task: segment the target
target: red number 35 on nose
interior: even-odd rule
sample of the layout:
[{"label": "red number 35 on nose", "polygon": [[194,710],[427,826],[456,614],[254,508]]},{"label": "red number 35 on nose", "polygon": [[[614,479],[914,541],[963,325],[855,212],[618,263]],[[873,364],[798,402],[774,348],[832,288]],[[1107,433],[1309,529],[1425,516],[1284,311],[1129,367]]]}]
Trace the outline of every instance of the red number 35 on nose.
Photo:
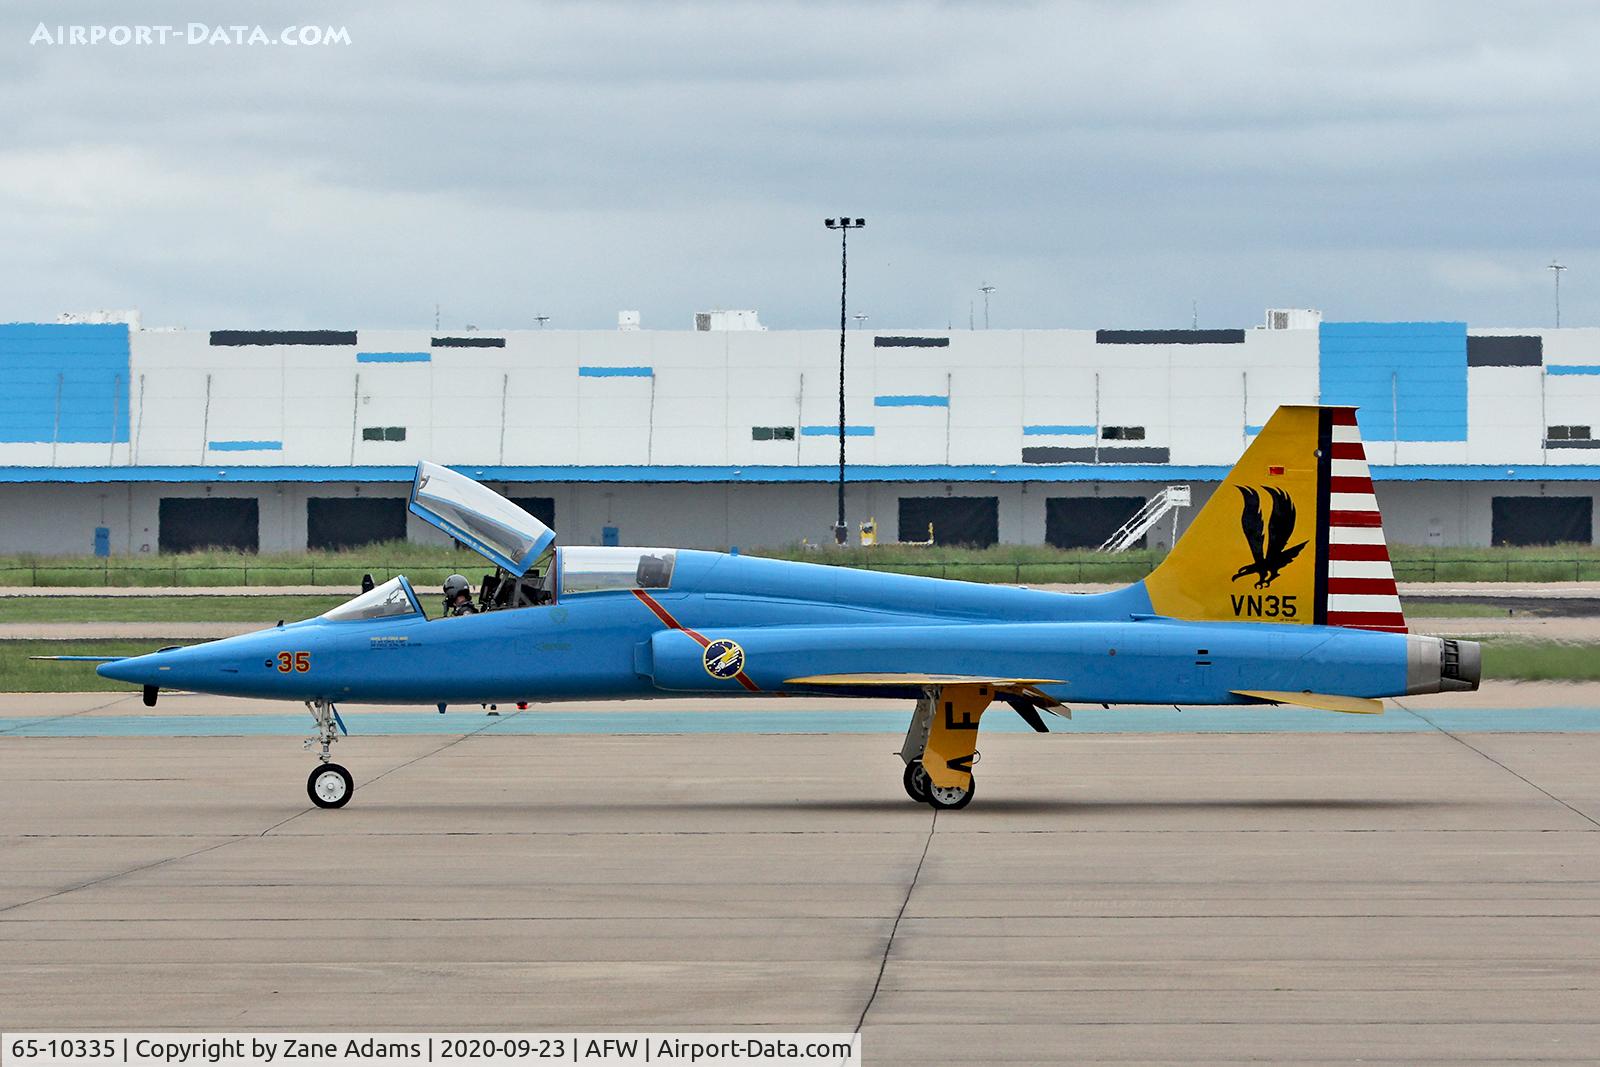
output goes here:
[{"label": "red number 35 on nose", "polygon": [[310,671],[310,659],[309,652],[304,651],[294,652],[282,651],[277,654],[276,658],[278,671],[282,673],[299,672],[303,673]]}]

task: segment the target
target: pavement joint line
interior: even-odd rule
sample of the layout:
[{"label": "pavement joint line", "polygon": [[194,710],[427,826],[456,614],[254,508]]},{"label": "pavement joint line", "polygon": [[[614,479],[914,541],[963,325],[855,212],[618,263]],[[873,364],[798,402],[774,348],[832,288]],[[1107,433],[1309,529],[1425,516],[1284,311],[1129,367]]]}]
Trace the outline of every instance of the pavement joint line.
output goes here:
[{"label": "pavement joint line", "polygon": [[[19,908],[49,900],[137,873],[211,852],[243,841],[259,839],[279,827],[315,809],[309,807],[256,834],[233,836],[223,841],[179,855],[167,857],[52,891],[31,899],[0,907],[0,916]],[[474,734],[492,727],[496,723],[487,723],[476,731],[453,739],[448,743],[380,774],[364,784],[369,784],[393,772],[461,742]]]},{"label": "pavement joint line", "polygon": [[880,990],[898,929],[908,907],[927,857],[938,823],[938,810],[934,808],[923,849],[906,890],[905,896],[896,915],[884,948],[872,989],[855,1026],[854,1032],[859,1034]]},{"label": "pavement joint line", "polygon": [[207,853],[252,838],[248,836],[234,836],[226,840],[179,855],[166,857],[52,891],[31,899],[0,907],[0,915],[34,904],[53,899],[130,875]]},{"label": "pavement joint line", "polygon": [[1454,733],[1440,726],[1421,712],[1406,706],[1398,700],[1393,700],[1394,704],[1446,736],[1499,767],[1595,827],[1600,830],[1600,821],[1549,791]]},{"label": "pavement joint line", "polygon": [[[360,783],[360,787],[364,789],[389,775],[439,753],[495,726],[505,720],[495,719],[484,724],[476,729],[455,737],[446,743],[396,766]],[[263,838],[285,825],[318,809],[314,806],[309,806],[263,830],[258,836]],[[503,718],[507,719],[514,718],[525,713],[520,709]],[[337,835],[316,835],[320,836],[339,836]]]}]

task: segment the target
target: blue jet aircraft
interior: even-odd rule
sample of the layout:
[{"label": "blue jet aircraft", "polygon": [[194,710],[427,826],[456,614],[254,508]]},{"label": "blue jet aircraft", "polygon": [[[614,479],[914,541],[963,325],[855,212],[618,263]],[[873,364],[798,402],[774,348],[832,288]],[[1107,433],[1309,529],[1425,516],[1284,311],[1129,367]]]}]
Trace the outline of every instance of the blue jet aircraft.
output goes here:
[{"label": "blue jet aircraft", "polygon": [[1288,704],[1341,712],[1381,712],[1381,697],[1477,688],[1480,658],[1477,644],[1407,634],[1353,408],[1280,407],[1162,562],[1144,581],[1107,593],[1075,594],[961,582],[710,552],[658,548],[556,547],[554,533],[509,501],[452,469],[419,463],[410,496],[410,511],[492,560],[498,571],[484,579],[478,614],[430,619],[407,578],[395,577],[319,617],[254,633],[100,664],[99,674],[144,686],[146,704],[164,687],[221,695],[305,701],[321,758],[308,779],[308,794],[320,808],[341,808],[354,792],[350,772],[330,760],[330,748],[344,731],[337,703],[447,705],[697,695],[798,694],[897,697],[916,702],[901,753],[907,795],[940,809],[962,809],[971,799],[980,718],[998,700],[1044,732],[1043,712],[1069,716],[1068,703],[1209,705]]}]

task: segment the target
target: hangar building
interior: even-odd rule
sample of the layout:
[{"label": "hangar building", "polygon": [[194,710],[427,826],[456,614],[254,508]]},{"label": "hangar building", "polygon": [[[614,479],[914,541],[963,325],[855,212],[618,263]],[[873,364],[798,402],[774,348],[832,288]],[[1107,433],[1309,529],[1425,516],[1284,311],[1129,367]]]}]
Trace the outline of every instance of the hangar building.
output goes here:
[{"label": "hangar building", "polygon": [[[143,329],[133,312],[0,326],[0,552],[137,554],[216,544],[268,552],[437,535],[405,512],[412,465],[421,457],[457,466],[542,514],[568,542],[756,547],[830,538],[837,471],[838,332],[760,330],[752,313],[702,314],[691,331],[642,331],[628,314],[617,331]],[[1330,322],[1314,311],[1271,311],[1260,328],[1180,330],[851,330],[848,334],[848,518],[877,518],[880,541],[922,539],[930,522],[939,541],[1096,545],[1165,484],[1192,484],[1198,505],[1279,403],[1356,403],[1391,541],[1445,546],[1592,540],[1600,423],[1600,329],[1476,328],[1461,322]],[[1172,527],[1163,522],[1148,536],[1165,544]]]}]

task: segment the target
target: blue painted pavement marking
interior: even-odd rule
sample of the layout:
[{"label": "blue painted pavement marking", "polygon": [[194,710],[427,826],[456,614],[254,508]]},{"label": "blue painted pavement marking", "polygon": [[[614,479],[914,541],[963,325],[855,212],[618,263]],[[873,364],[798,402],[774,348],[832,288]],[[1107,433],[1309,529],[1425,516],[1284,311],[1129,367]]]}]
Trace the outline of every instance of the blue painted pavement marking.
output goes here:
[{"label": "blue painted pavement marking", "polygon": [[[450,712],[354,711],[342,709],[352,735],[460,734],[485,728],[498,733],[611,735],[628,734],[899,734],[905,731],[909,711],[877,710],[692,711],[688,712],[617,711],[583,712],[508,709],[498,721],[475,709]],[[1383,716],[1345,715],[1276,708],[1197,708],[1185,710],[1143,708],[1074,710],[1074,720],[1046,719],[1052,733],[1415,733],[1441,729],[1453,732],[1600,732],[1600,709],[1573,707],[1429,709],[1418,713],[1392,707]],[[0,735],[11,737],[47,737],[302,736],[312,731],[308,714],[232,715],[74,715],[57,718],[0,717]],[[986,715],[985,732],[1030,732],[1020,720],[998,708]]]}]

